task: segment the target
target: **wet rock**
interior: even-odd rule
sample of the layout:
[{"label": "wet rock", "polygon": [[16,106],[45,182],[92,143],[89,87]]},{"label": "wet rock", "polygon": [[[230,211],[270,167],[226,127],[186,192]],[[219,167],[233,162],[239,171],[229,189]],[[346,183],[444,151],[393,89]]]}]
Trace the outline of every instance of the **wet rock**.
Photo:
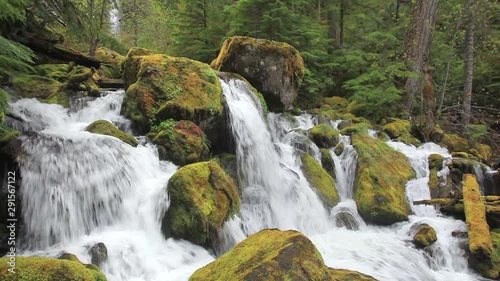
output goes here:
[{"label": "wet rock", "polygon": [[303,171],[305,176],[311,185],[322,200],[325,204],[327,206],[330,208],[336,205],[340,200],[339,196],[335,187],[335,183],[333,179],[321,166],[314,158],[307,153],[303,153],[301,156],[302,165],[301,167]]},{"label": "wet rock", "polygon": [[267,229],[259,232],[247,238],[231,250],[213,262],[198,270],[190,277],[189,281],[236,280],[274,281],[283,280],[314,280],[318,281],[325,280],[347,280],[370,281],[377,280],[369,276],[354,271],[328,268],[325,264],[320,254],[312,242],[304,235],[296,231],[282,231],[275,229]]},{"label": "wet rock", "polygon": [[417,247],[422,248],[428,247],[437,241],[437,235],[435,230],[430,226],[426,224],[421,224],[416,233],[413,237],[413,241]]},{"label": "wet rock", "polygon": [[285,43],[267,40],[241,36],[235,36],[229,38],[224,42],[218,57],[211,64],[212,68],[221,71],[238,73],[248,80],[257,90],[263,94],[270,109],[283,107],[287,110],[291,109],[298,93],[298,81],[304,76],[304,69],[303,60],[298,51],[291,46]]},{"label": "wet rock", "polygon": [[240,202],[238,191],[232,179],[224,171],[215,160],[187,165],[181,168],[170,178],[167,189],[170,200],[170,206],[162,222],[162,230],[166,237],[182,238],[197,244],[207,246],[218,239],[217,235],[224,222],[233,215],[239,212]]},{"label": "wet rock", "polygon": [[103,263],[107,261],[108,260],[108,256],[107,249],[104,243],[99,242],[92,246],[89,251],[89,255],[91,256],[91,263],[96,265],[99,267],[101,267]]},{"label": "wet rock", "polygon": [[100,120],[96,121],[87,126],[85,130],[92,133],[111,136],[117,138],[126,143],[134,147],[138,146],[138,141],[132,136],[126,133],[119,129],[110,122],[105,120]]}]

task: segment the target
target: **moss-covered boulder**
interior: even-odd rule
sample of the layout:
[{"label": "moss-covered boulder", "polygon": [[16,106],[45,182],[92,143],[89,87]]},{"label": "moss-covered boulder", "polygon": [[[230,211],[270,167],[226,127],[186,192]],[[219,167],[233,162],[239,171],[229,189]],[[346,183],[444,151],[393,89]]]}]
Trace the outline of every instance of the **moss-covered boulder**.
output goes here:
[{"label": "moss-covered boulder", "polygon": [[176,164],[181,166],[197,162],[208,160],[209,152],[208,140],[205,134],[197,125],[190,121],[182,121],[178,122],[172,119],[169,119],[154,127],[152,132],[148,133],[148,137],[157,145],[161,159],[169,160]]},{"label": "moss-covered boulder", "polygon": [[42,102],[54,104],[59,104],[65,107],[69,107],[69,98],[67,94],[63,92],[64,86],[61,82],[50,78],[36,75],[17,75],[13,80],[13,87],[16,93],[20,96],[24,98],[35,98]]},{"label": "moss-covered boulder", "polygon": [[413,241],[417,247],[422,248],[428,247],[437,241],[437,235],[435,230],[430,226],[426,224],[422,224],[419,228],[417,232],[413,237]]},{"label": "moss-covered boulder", "polygon": [[139,77],[140,65],[143,57],[155,54],[151,51],[143,48],[139,48],[131,48],[128,53],[125,59],[122,64],[124,87],[126,91],[132,84],[136,83]]},{"label": "moss-covered boulder", "polygon": [[264,95],[268,105],[272,108],[280,108],[291,109],[298,93],[298,83],[304,74],[304,67],[303,60],[298,51],[287,43],[278,42],[241,36],[236,36],[226,39],[217,58],[212,62],[211,66],[215,69],[221,71],[238,73],[244,77]]},{"label": "moss-covered boulder", "polygon": [[306,178],[319,196],[325,204],[327,206],[330,208],[336,205],[340,200],[339,196],[336,189],[334,180],[321,166],[314,158],[307,153],[304,152],[301,156],[302,165],[302,169]]},{"label": "moss-covered boulder", "polygon": [[112,136],[119,139],[128,144],[134,147],[138,146],[138,141],[132,136],[126,133],[119,129],[110,122],[105,120],[99,120],[94,122],[87,126],[86,131],[97,134]]},{"label": "moss-covered boulder", "polygon": [[352,137],[353,146],[358,150],[358,164],[356,170],[355,192],[354,197],[360,214],[366,222],[382,225],[387,225],[402,221],[407,220],[410,210],[405,194],[405,186],[407,181],[415,177],[415,173],[405,155],[389,147],[386,143],[362,134],[357,134]]},{"label": "moss-covered boulder", "polygon": [[317,146],[321,148],[328,148],[333,147],[338,144],[339,140],[339,132],[330,126],[322,123],[322,124],[317,125],[310,129],[309,134],[310,137]]},{"label": "moss-covered boulder", "polygon": [[402,143],[417,145],[421,144],[421,142],[413,136],[411,134],[411,124],[409,120],[404,120],[395,118],[391,118],[389,122],[382,126],[383,132],[387,134],[390,138],[394,140],[404,142]]},{"label": "moss-covered boulder", "polygon": [[329,150],[324,148],[322,149],[320,149],[321,157],[321,164],[325,171],[335,180],[335,164],[332,156]]},{"label": "moss-covered boulder", "polygon": [[223,153],[216,157],[217,161],[227,174],[232,177],[237,187],[239,187],[239,183],[238,168],[237,156],[233,154],[227,153]]},{"label": "moss-covered boulder", "polygon": [[107,279],[105,275],[95,266],[88,266],[83,264],[77,260],[58,259],[45,257],[27,257],[17,256],[15,259],[15,273],[9,272],[9,257],[0,258],[1,267],[0,265],[0,280],[7,281],[16,281],[20,280],[25,281],[76,281],[106,281]]},{"label": "moss-covered boulder", "polygon": [[218,231],[226,220],[239,211],[240,205],[239,195],[236,187],[233,181],[224,171],[216,161],[210,161],[191,164],[183,167],[176,172],[170,179],[168,185],[168,193],[170,200],[170,206],[162,222],[162,230],[167,237],[183,238],[197,244],[204,245],[208,245],[216,240]]},{"label": "moss-covered boulder", "polygon": [[[313,280],[317,281],[324,280],[358,280],[375,281],[372,277],[352,271],[331,269],[327,267],[317,249],[308,238],[299,232],[291,230],[285,231],[274,229],[267,229],[259,232],[249,237],[240,243],[231,250],[213,262],[199,269],[190,277],[189,281],[234,280],[263,281],[292,280]],[[356,276],[361,279],[347,279]]]},{"label": "moss-covered boulder", "polygon": [[[122,106],[121,113],[130,119],[135,127],[142,133],[148,132],[152,126],[157,125],[166,119],[189,120],[196,124],[211,137],[210,141],[216,144],[219,131],[223,123],[223,107],[222,88],[215,72],[206,64],[185,58],[179,58],[162,55],[133,56],[136,60],[130,67],[137,68],[137,81],[128,88]],[[124,69],[125,73],[132,73],[136,70],[129,70],[128,57]],[[134,74],[126,74],[132,76]]]},{"label": "moss-covered boulder", "polygon": [[490,146],[476,142],[470,142],[466,139],[462,137],[457,134],[445,134],[440,144],[447,147],[451,152],[465,152],[477,158],[480,162],[486,163],[490,160],[492,151]]},{"label": "moss-covered boulder", "polygon": [[101,61],[101,68],[100,72],[103,77],[116,79],[121,78],[121,67],[124,61],[125,61],[125,57],[118,53],[112,50],[108,49],[104,47],[98,47],[95,53],[96,58]]}]

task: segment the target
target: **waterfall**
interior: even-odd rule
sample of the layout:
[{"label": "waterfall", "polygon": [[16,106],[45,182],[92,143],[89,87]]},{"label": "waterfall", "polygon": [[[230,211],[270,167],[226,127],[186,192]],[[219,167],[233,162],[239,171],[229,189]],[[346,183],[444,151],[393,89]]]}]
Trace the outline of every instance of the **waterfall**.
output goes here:
[{"label": "waterfall", "polygon": [[20,160],[22,179],[21,195],[25,235],[19,243],[25,248],[21,255],[58,256],[62,251],[76,254],[82,262],[90,263],[89,247],[101,241],[107,246],[109,259],[101,268],[110,281],[135,280],[186,280],[198,268],[213,260],[207,250],[187,242],[164,238],[160,230],[162,217],[169,205],[166,190],[168,179],[178,168],[171,163],[159,160],[155,146],[146,143],[134,148],[112,137],[88,133],[83,130],[94,120],[105,119],[126,130],[129,128],[129,121],[119,114],[124,91],[109,92],[103,97],[92,100],[81,98],[69,110],[57,105],[45,104],[32,99],[22,99],[10,104],[12,111],[25,121],[24,130],[38,131],[22,137],[24,153]]},{"label": "waterfall", "polygon": [[[24,152],[21,160],[23,213],[26,224],[23,244],[27,245],[22,255],[58,256],[62,251],[76,254],[81,261],[90,264],[89,247],[98,242],[103,242],[107,247],[109,259],[100,267],[110,281],[187,280],[195,270],[214,260],[213,253],[189,242],[170,238],[166,239],[161,232],[161,220],[169,204],[166,188],[169,179],[178,167],[167,161],[160,161],[155,146],[143,139],[139,146],[134,148],[112,137],[93,134],[84,131],[88,124],[99,119],[108,120],[130,133],[129,121],[119,114],[124,91],[115,91],[94,100],[79,97],[69,110],[57,105],[44,104],[30,99],[22,99],[10,104],[13,112],[26,122],[18,127],[27,133],[22,138]],[[265,115],[258,99],[244,81],[227,78],[221,82],[229,110],[231,126],[235,141],[242,199],[240,214],[224,224],[221,234],[224,252],[248,236],[264,228],[294,229],[303,232],[317,247],[327,266],[355,270],[371,275],[380,280],[479,280],[478,276],[469,272],[463,250],[458,246],[465,240],[452,236],[451,231],[466,231],[464,222],[441,216],[437,211],[412,207],[413,214],[408,221],[385,227],[365,225],[360,217],[346,222],[358,222],[352,225],[338,224],[338,213],[354,218],[357,214],[353,193],[357,155],[347,136],[340,136],[345,150],[338,156],[331,150],[335,165],[336,185],[342,201],[332,209],[326,208],[309,184],[301,169],[300,150],[306,151],[319,161],[321,157],[318,147],[307,138],[307,131],[319,122],[317,118],[308,114],[297,116],[270,113]],[[448,157],[448,153],[435,145],[424,145],[419,149],[395,143],[388,143],[407,155],[418,176],[407,184],[409,201],[426,198],[428,170],[426,157],[432,152]],[[437,230],[438,240],[429,250],[416,249],[411,242],[412,225],[425,222]]]},{"label": "waterfall", "polygon": [[328,219],[328,214],[321,201],[309,185],[300,168],[300,158],[295,148],[289,143],[274,143],[258,99],[251,90],[248,84],[241,80],[232,79],[228,81],[221,80],[224,95],[229,108],[232,131],[237,143],[237,157],[240,176],[243,180],[242,184],[241,225],[246,236],[265,228],[295,229],[305,233],[318,233],[327,230],[331,225]]}]

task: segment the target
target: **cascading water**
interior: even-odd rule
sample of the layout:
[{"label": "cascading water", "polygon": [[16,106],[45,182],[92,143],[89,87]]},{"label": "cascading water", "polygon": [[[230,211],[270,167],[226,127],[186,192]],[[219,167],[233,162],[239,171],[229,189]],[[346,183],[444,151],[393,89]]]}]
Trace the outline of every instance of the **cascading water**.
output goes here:
[{"label": "cascading water", "polygon": [[103,119],[113,122],[124,129],[128,128],[128,121],[119,114],[124,91],[117,91],[92,101],[79,102],[74,113],[56,105],[44,104],[32,99],[22,99],[11,104],[12,111],[26,121],[24,129],[38,129],[38,133],[31,133],[22,137],[24,153],[20,163],[22,178],[22,207],[26,233],[21,243],[26,249],[23,255],[40,255],[57,256],[63,251],[76,254],[82,262],[90,263],[89,247],[101,241],[107,246],[109,259],[101,268],[110,281],[133,280],[186,280],[196,269],[213,260],[205,249],[187,242],[164,238],[160,228],[162,216],[168,207],[168,200],[165,189],[169,178],[178,168],[169,162],[159,161],[156,148],[149,143],[134,148],[112,137],[94,134],[83,131],[92,121]]},{"label": "cascading water", "polygon": [[[24,254],[57,256],[61,251],[75,253],[83,262],[90,263],[89,246],[101,241],[107,246],[109,259],[100,267],[110,280],[152,281],[157,280],[186,280],[198,268],[215,259],[206,250],[188,242],[164,238],[160,229],[161,216],[169,206],[165,190],[168,180],[177,168],[171,163],[159,160],[155,147],[145,142],[134,149],[111,137],[92,134],[82,131],[90,122],[100,119],[110,120],[127,131],[129,122],[119,115],[123,91],[110,93],[105,97],[84,103],[73,113],[59,106],[43,104],[30,100],[19,100],[11,105],[14,112],[28,122],[26,129],[40,132],[23,137],[25,155],[21,162],[23,178],[23,196],[27,237],[30,247]],[[347,137],[341,138],[345,148],[339,156],[332,153],[335,163],[337,188],[342,199],[341,203],[330,211],[326,209],[303,175],[298,149],[305,150],[319,160],[319,149],[302,133],[319,122],[309,114],[296,117],[268,113],[268,123],[258,100],[242,80],[221,80],[230,113],[232,129],[237,143],[237,156],[242,189],[241,213],[225,224],[221,234],[226,250],[249,235],[264,228],[296,229],[306,234],[318,248],[328,266],[361,271],[381,280],[479,280],[477,276],[467,271],[467,263],[459,246],[463,240],[451,236],[453,230],[466,230],[464,222],[441,217],[434,211],[411,216],[409,221],[389,227],[361,226],[358,231],[336,226],[335,217],[343,203],[351,210],[357,210],[353,198],[353,183],[356,164],[356,154]],[[432,256],[423,250],[418,250],[411,244],[409,234],[414,223],[427,223],[435,228],[438,234],[438,242],[431,247]],[[411,161],[418,173],[417,180],[428,176],[427,161]],[[414,155],[426,154],[435,148],[424,147]],[[423,190],[427,183],[422,179],[417,186]],[[412,159],[411,153],[403,148],[398,148]],[[409,200],[417,200],[409,191]]]},{"label": "cascading water", "polygon": [[331,225],[328,220],[328,215],[321,201],[309,185],[300,168],[300,159],[292,146],[281,143],[275,148],[258,99],[244,81],[232,79],[228,81],[221,80],[224,95],[228,104],[232,129],[237,143],[237,155],[239,172],[243,181],[241,216],[243,231],[247,236],[265,228],[295,229],[306,233],[316,233],[327,230]]}]

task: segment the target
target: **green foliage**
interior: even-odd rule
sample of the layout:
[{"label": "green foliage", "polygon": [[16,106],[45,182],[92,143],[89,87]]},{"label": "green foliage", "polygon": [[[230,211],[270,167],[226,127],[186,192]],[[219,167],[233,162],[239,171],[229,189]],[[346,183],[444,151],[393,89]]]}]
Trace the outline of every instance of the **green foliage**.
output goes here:
[{"label": "green foliage", "polygon": [[21,21],[25,20],[25,16],[24,9],[28,7],[32,2],[31,0],[2,0],[0,3],[0,21],[9,21],[7,22]]},{"label": "green foliage", "polygon": [[33,61],[34,56],[33,51],[25,46],[7,39],[0,35],[0,75],[11,74],[15,72],[31,72],[34,70],[30,65]]},{"label": "green foliage", "polygon": [[178,123],[179,122],[173,119],[166,119],[168,120],[163,121],[157,125],[155,125],[151,126],[151,132],[157,132],[164,131],[168,139],[173,143],[175,138],[175,133],[174,129],[175,127]]},{"label": "green foliage", "polygon": [[473,141],[476,141],[481,138],[485,136],[487,132],[488,128],[487,126],[483,124],[479,124],[475,125],[474,124],[470,124],[465,126],[464,134],[470,139]]}]

